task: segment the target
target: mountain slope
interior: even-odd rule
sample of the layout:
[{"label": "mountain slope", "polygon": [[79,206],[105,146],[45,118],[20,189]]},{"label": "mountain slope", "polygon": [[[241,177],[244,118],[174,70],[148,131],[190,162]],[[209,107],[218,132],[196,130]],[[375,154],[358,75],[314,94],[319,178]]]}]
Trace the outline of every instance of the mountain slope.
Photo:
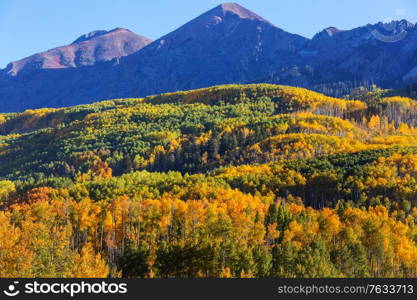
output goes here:
[{"label": "mountain slope", "polygon": [[[0,111],[18,111],[30,108],[36,108],[44,106],[58,107],[90,102],[95,99],[103,99],[108,92],[105,87],[100,85],[100,81],[102,65],[109,64],[109,69],[121,58],[137,51],[149,44],[152,40],[122,28],[118,28],[108,31],[97,31],[81,36],[69,45],[56,48],[37,54],[9,64],[5,69],[0,71]],[[100,98],[88,99],[93,95]]]},{"label": "mountain slope", "polygon": [[300,36],[288,33],[278,28],[254,13],[236,4],[228,3],[216,7],[156,41],[147,47],[121,61],[119,73],[122,78],[121,96],[133,95],[140,96],[156,93],[202,87],[223,83],[248,82],[254,82],[263,81],[266,74],[273,70],[298,62],[297,49],[304,47],[308,40]]},{"label": "mountain slope", "polygon": [[[114,100],[67,108],[34,110],[16,114],[0,115],[0,178],[27,180],[37,176],[75,176],[82,166],[75,157],[81,153],[87,154],[92,151],[108,162],[115,174],[127,172],[130,168],[166,171],[173,170],[192,173],[213,169],[222,165],[272,161],[289,158],[287,154],[297,150],[301,158],[338,152],[379,148],[384,149],[393,145],[417,145],[417,141],[414,137],[417,111],[417,102],[406,98],[386,98],[372,101],[368,104],[361,101],[338,99],[301,88],[267,84],[225,85],[195,90],[150,96],[142,99],[130,99]],[[374,120],[368,131],[366,121],[374,111],[380,111],[381,122]],[[205,163],[196,160],[195,155],[204,156],[204,152],[208,153]],[[407,127],[394,126],[402,120],[407,120]],[[377,136],[371,132],[371,128],[379,128]],[[325,137],[325,133],[335,135],[331,138]],[[298,134],[302,133],[308,134],[310,138]],[[386,138],[392,136],[392,141]]]},{"label": "mountain slope", "polygon": [[301,88],[264,84],[220,86],[153,96],[142,99],[120,99],[67,108],[34,110],[16,114],[0,114],[0,230],[1,257],[0,277],[109,277],[111,269],[118,277],[175,278],[218,277],[305,278],[344,277],[417,277],[417,202],[417,102],[407,98],[369,98],[364,102],[333,98]]},{"label": "mountain slope", "polygon": [[417,63],[417,58],[415,54],[417,50],[417,27],[413,23],[403,20],[386,24],[380,23],[372,25],[368,25],[350,30],[341,31],[337,29],[328,29],[318,34],[313,38],[308,47],[313,54],[310,60],[310,64],[315,70],[315,81],[319,83],[325,83],[341,81],[368,81],[384,87],[399,87],[404,84],[403,78]]},{"label": "mountain slope", "polygon": [[94,65],[95,63],[107,61],[129,55],[139,50],[149,44],[152,40],[136,34],[126,29],[121,28],[117,28],[109,31],[95,31],[80,37],[70,45],[59,47],[40,53],[31,56],[11,63],[6,68],[6,72],[14,77],[20,73],[26,73],[41,69],[56,69],[81,67]]}]

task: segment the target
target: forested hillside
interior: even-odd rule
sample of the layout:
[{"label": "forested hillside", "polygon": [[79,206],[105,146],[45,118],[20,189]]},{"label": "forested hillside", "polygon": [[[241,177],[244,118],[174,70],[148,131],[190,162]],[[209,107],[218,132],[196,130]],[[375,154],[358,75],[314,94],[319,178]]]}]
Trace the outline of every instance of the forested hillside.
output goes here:
[{"label": "forested hillside", "polygon": [[334,98],[300,88],[262,84],[230,85],[151,96],[139,99],[118,99],[67,108],[31,110],[15,114],[0,114],[0,277],[376,277],[416,277],[417,270],[417,101],[378,90],[358,94],[357,100]]}]

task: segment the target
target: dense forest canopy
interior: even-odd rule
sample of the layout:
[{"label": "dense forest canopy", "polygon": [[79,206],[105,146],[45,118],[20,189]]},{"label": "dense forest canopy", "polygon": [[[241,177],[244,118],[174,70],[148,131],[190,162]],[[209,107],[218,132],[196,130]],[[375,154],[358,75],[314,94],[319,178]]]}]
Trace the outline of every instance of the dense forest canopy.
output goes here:
[{"label": "dense forest canopy", "polygon": [[30,110],[21,113],[0,115],[0,277],[330,277],[416,277],[417,270],[417,101],[378,90],[360,91],[344,99],[330,97],[301,88],[263,84],[230,85],[151,96],[141,99],[118,99],[67,108]]}]

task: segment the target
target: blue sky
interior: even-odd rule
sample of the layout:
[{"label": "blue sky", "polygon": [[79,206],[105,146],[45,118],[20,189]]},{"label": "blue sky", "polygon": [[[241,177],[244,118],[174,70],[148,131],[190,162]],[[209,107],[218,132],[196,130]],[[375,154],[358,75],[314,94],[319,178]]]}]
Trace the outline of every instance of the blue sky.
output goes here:
[{"label": "blue sky", "polygon": [[[0,0],[0,35],[3,47],[0,48],[0,68],[5,67],[7,63],[47,49],[70,43],[82,34],[99,29],[112,29],[116,27],[123,27],[150,38],[155,39],[175,29],[191,19],[225,1],[207,0],[74,0],[67,1],[50,0]],[[316,32],[330,26],[346,29],[390,19],[406,19],[413,22],[417,22],[417,1],[413,0],[242,0],[236,2],[260,15],[282,29],[308,37],[312,37]]]}]

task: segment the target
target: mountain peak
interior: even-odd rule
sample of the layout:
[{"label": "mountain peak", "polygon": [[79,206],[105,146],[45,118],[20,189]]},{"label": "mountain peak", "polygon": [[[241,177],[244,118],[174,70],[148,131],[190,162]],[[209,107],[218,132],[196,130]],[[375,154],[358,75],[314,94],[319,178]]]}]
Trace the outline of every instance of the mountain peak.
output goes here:
[{"label": "mountain peak", "polygon": [[213,13],[220,17],[223,17],[227,15],[227,14],[231,14],[237,16],[242,19],[256,20],[269,23],[269,22],[260,16],[246,8],[238,4],[233,2],[228,2],[230,3],[224,3],[214,8],[210,11],[207,13]]},{"label": "mountain peak", "polygon": [[330,27],[328,27],[317,33],[316,33],[312,39],[312,41],[325,41],[329,40],[334,36],[339,33],[345,31],[332,26]]},{"label": "mountain peak", "polygon": [[120,28],[119,27],[108,31],[106,30],[97,30],[84,34],[79,37],[73,42],[72,41],[71,45],[86,41],[111,33],[118,32],[130,32],[128,29]]},{"label": "mountain peak", "polygon": [[223,14],[224,15],[228,13],[231,13],[238,16],[243,19],[249,19],[253,20],[256,19],[264,21],[267,21],[261,17],[253,12],[247,9],[236,3],[230,2],[228,3],[224,3],[216,7],[212,10],[216,12],[220,10]]},{"label": "mountain peak", "polygon": [[58,69],[84,67],[93,65],[98,62],[103,62],[129,55],[138,51],[153,41],[145,37],[138,35],[127,29],[121,28],[116,28],[111,30],[98,30],[82,35],[69,45],[62,46],[39,53],[33,55],[11,63],[6,68],[6,72],[10,75],[15,76],[23,71],[25,73],[41,69]]},{"label": "mountain peak", "polygon": [[332,36],[337,33],[342,31],[344,30],[341,30],[335,27],[327,27],[329,28],[325,28],[324,31],[326,33],[330,36]]},{"label": "mountain peak", "polygon": [[84,34],[79,37],[72,43],[70,44],[75,44],[92,39],[103,35],[109,32],[106,30],[97,30]]},{"label": "mountain peak", "polygon": [[264,26],[277,30],[281,30],[266,20],[249,10],[235,3],[223,3],[207,11],[183,25],[174,31],[169,33],[157,40],[154,44],[155,50],[159,50],[164,47],[172,47],[173,44],[178,45],[191,42],[196,43],[201,43],[206,44],[210,37],[213,41],[218,41],[227,37],[235,36],[237,27],[241,31],[247,31],[241,35],[247,37],[248,32],[256,32],[257,36],[262,31],[261,27]]},{"label": "mountain peak", "polygon": [[402,19],[404,20],[395,20],[380,22],[377,24],[375,24],[375,25],[383,28],[388,31],[397,32],[403,31],[403,30],[407,31],[415,27],[416,24],[413,23],[408,21],[409,20]]}]

